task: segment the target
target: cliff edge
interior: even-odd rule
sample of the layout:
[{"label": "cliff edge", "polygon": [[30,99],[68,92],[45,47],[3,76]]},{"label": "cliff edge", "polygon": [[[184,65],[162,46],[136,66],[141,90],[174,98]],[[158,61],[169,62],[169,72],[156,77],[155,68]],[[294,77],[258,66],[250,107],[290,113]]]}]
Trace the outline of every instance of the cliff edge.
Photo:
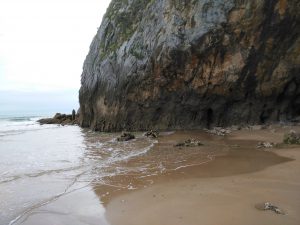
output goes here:
[{"label": "cliff edge", "polygon": [[80,122],[81,126],[103,131],[198,128],[216,125],[221,126],[243,123],[265,123],[269,121],[282,121],[289,120],[300,115],[300,2],[296,0],[112,0],[100,27],[90,46],[90,50],[84,63],[79,95],[80,105]]}]

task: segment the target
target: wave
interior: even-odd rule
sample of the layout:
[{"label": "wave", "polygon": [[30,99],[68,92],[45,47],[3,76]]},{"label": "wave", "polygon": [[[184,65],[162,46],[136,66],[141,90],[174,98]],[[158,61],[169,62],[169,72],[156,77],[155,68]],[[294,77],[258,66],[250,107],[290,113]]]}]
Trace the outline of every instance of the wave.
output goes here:
[{"label": "wave", "polygon": [[9,121],[14,121],[18,122],[23,121],[30,121],[34,120],[38,118],[41,118],[41,116],[32,115],[20,116],[7,116],[3,115],[1,116],[0,114],[0,121],[6,120]]},{"label": "wave", "polygon": [[30,173],[19,175],[4,177],[1,179],[0,180],[0,184],[7,183],[13,181],[15,181],[19,179],[30,178],[35,178],[46,175],[50,175],[56,173],[56,174],[66,172],[78,170],[84,167],[84,165],[77,165],[79,166],[74,166],[65,168],[57,169],[47,170],[41,171],[34,173]]},{"label": "wave", "polygon": [[[30,206],[25,208],[21,213],[11,220],[9,224],[12,225],[17,224],[21,221],[25,220],[30,215],[32,211],[36,209],[51,203],[55,201],[61,197],[69,194],[89,186],[93,182],[97,182],[102,181],[103,182],[103,178],[112,176],[117,175],[122,172],[117,169],[114,164],[120,161],[125,161],[130,159],[147,153],[154,145],[158,141],[154,140],[147,142],[147,146],[140,148],[134,148],[137,141],[148,141],[148,139],[141,138],[137,138],[137,140],[125,143],[113,142],[115,141],[111,139],[106,141],[102,144],[95,143],[91,143],[93,148],[104,151],[109,153],[110,155],[107,159],[103,160],[99,159],[98,161],[94,162],[87,158],[86,159],[87,155],[83,155],[83,160],[77,165],[59,169],[55,169],[35,172],[36,173],[25,174],[21,176],[10,177],[10,179],[2,182],[7,182],[14,181],[18,179],[30,178],[33,179],[37,178],[41,176],[53,174],[53,175],[62,173],[70,181],[60,193],[59,192],[48,197],[49,198],[42,199],[38,202]],[[114,168],[114,169],[107,171],[102,171],[107,167]],[[131,185],[122,188],[132,189],[136,189]],[[64,173],[74,171],[75,173],[68,175]],[[76,187],[78,183],[82,184],[83,186],[79,188]],[[104,182],[105,185],[113,185],[108,182]],[[92,173],[96,170],[97,174]],[[124,147],[127,149],[120,149]],[[111,150],[112,147],[114,151]]]},{"label": "wave", "polygon": [[[135,140],[125,143],[125,145],[132,150],[125,150],[120,146],[118,146],[119,142],[110,140],[101,144],[90,144],[94,148],[100,148],[103,152],[108,154],[108,158],[97,157],[94,155],[90,156],[88,155],[84,155],[80,164],[67,167],[63,167],[58,169],[52,169],[46,170],[34,171],[30,173],[14,174],[15,175],[2,174],[0,181],[0,185],[6,183],[13,182],[20,179],[37,178],[46,175],[57,174],[80,170],[84,172],[81,175],[91,175],[90,173],[96,170],[101,173],[97,173],[97,178],[104,178],[104,177],[117,175],[119,172],[114,169],[106,173],[104,172],[105,168],[112,168],[114,164],[123,161],[127,161],[132,158],[140,156],[147,153],[154,145],[158,140],[151,140],[148,145],[142,148],[134,148]],[[65,163],[70,161],[61,161]]]},{"label": "wave", "polygon": [[0,118],[0,137],[6,136],[17,135],[21,134],[28,131],[32,131],[50,128],[56,127],[56,125],[47,125],[41,126],[37,121],[42,117],[34,116],[21,116],[23,117],[18,117]]},{"label": "wave", "polygon": [[28,121],[32,121],[33,117],[14,117],[12,118],[8,118],[9,121],[16,122]]}]

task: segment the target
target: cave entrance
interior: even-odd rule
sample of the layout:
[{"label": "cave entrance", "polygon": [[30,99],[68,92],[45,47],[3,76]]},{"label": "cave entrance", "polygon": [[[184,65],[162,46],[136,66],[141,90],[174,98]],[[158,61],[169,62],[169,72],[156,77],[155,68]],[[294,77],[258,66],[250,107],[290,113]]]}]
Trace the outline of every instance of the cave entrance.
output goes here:
[{"label": "cave entrance", "polygon": [[206,116],[207,120],[207,124],[206,124],[208,129],[210,129],[212,124],[213,124],[214,120],[214,113],[212,109],[210,108],[209,108],[206,113],[207,114]]}]

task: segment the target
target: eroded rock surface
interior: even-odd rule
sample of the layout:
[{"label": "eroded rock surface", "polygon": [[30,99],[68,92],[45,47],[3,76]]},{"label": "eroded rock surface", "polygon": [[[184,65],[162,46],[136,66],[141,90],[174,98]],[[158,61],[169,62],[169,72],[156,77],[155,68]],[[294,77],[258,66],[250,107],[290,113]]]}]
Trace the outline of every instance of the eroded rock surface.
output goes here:
[{"label": "eroded rock surface", "polygon": [[300,115],[300,43],[299,32],[300,2],[295,0],[157,0],[112,0],[100,27],[93,40],[83,68],[80,93],[80,125],[102,131],[106,131],[195,128],[232,125],[241,123],[252,124],[264,123],[270,121],[289,120]]},{"label": "eroded rock surface", "polygon": [[72,114],[66,114],[56,113],[54,117],[52,118],[44,118],[37,121],[39,123],[42,125],[47,124],[51,124],[68,125],[78,125],[78,115],[76,115],[74,110],[73,109]]}]

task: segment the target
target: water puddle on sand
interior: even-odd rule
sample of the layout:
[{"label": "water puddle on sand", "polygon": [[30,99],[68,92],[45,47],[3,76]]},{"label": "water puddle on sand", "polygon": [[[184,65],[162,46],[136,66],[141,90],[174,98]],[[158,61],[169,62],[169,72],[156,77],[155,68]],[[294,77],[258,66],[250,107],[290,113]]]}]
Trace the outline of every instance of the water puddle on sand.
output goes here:
[{"label": "water puddle on sand", "polygon": [[[70,165],[68,156],[73,153],[69,151],[67,156],[62,151],[59,160],[55,156],[55,169],[44,171],[28,171],[32,176],[22,176],[16,181],[3,183],[7,188],[15,191],[14,201],[6,206],[13,208],[18,204],[23,204],[22,199],[25,195],[27,200],[34,196],[34,201],[18,210],[18,214],[9,219],[10,223],[3,223],[12,225],[17,224],[29,225],[66,224],[78,225],[85,224],[107,224],[104,215],[105,207],[110,200],[118,195],[145,188],[158,183],[198,177],[218,177],[258,171],[270,166],[291,160],[269,152],[255,149],[257,141],[232,140],[228,137],[213,136],[203,132],[193,131],[170,133],[164,133],[157,139],[151,139],[144,137],[142,133],[136,133],[136,139],[128,142],[117,142],[116,137],[120,134],[107,134],[95,133],[82,130],[77,140],[80,144],[80,150],[76,149],[78,160],[73,160]],[[199,140],[205,145],[197,147],[185,148],[174,147],[177,143],[192,138]],[[69,166],[60,169],[56,166],[61,164]],[[6,187],[0,185],[0,190]],[[78,129],[75,133],[78,137]]]}]

